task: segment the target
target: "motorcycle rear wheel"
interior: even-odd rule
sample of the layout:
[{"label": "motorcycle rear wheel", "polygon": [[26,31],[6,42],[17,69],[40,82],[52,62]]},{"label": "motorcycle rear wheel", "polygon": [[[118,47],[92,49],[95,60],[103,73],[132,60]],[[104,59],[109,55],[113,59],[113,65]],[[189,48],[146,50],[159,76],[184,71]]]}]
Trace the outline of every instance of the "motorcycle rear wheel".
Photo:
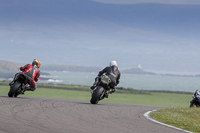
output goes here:
[{"label": "motorcycle rear wheel", "polygon": [[[9,97],[13,97],[15,94],[16,92],[17,94],[17,91],[19,88],[21,84],[19,81],[16,81],[11,87],[9,92],[8,95]],[[15,97],[16,97],[16,96],[15,95]]]},{"label": "motorcycle rear wheel", "polygon": [[93,91],[91,100],[90,101],[91,104],[97,104],[101,99],[100,98],[105,91],[103,87],[99,86]]}]

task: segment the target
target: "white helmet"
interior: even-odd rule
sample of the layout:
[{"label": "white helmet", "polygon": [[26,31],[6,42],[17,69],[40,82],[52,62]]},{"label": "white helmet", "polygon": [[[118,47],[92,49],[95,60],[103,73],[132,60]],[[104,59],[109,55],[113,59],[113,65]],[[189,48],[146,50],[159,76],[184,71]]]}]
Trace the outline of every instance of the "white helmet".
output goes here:
[{"label": "white helmet", "polygon": [[113,60],[114,61],[111,61],[109,65],[112,66],[117,66],[117,62]]}]

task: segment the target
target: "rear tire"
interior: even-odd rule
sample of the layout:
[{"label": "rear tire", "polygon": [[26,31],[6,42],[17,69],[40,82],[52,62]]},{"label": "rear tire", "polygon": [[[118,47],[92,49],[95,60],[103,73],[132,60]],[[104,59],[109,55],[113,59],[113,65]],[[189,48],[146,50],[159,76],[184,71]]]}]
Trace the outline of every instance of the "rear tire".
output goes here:
[{"label": "rear tire", "polygon": [[91,104],[96,104],[100,101],[100,97],[102,94],[103,92],[104,94],[104,88],[100,86],[99,86],[93,91],[91,100],[90,101]]},{"label": "rear tire", "polygon": [[8,95],[10,97],[11,97],[15,96],[16,98],[15,93],[17,93],[17,91],[19,88],[21,84],[19,81],[16,81],[11,87],[9,92]]},{"label": "rear tire", "polygon": [[196,107],[200,107],[200,106],[199,102],[197,105],[196,103]]}]

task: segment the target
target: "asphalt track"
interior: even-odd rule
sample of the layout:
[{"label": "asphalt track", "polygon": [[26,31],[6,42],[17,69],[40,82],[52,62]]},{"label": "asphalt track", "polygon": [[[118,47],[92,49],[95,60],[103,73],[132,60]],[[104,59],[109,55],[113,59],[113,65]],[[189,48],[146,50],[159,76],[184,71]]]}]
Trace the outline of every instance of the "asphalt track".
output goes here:
[{"label": "asphalt track", "polygon": [[153,122],[145,118],[143,114],[148,111],[162,108],[164,107],[155,106],[135,105],[131,104],[109,103],[101,101],[98,105],[93,105],[88,102],[90,101],[83,101],[73,100],[59,99],[37,98],[21,96],[17,98],[8,98],[10,97],[0,95],[0,133],[184,133],[178,130],[161,125]]}]

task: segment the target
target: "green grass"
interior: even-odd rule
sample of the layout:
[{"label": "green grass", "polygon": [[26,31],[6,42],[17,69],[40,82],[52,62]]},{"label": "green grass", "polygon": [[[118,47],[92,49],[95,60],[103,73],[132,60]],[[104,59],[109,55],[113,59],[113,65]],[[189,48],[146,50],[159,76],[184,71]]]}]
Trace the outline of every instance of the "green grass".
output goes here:
[{"label": "green grass", "polygon": [[[52,89],[42,88],[37,88],[36,90],[32,92],[33,91],[27,91],[26,90],[25,95],[19,95],[18,97],[22,96],[33,97],[38,97],[51,98],[68,99],[86,100],[88,100],[90,97],[90,93],[86,91],[80,91],[70,90],[54,89],[50,88]],[[0,86],[0,94],[3,95],[7,95],[9,90],[9,86],[8,86],[2,85],[4,86]]]},{"label": "green grass", "polygon": [[168,108],[164,109],[161,109],[155,112],[152,112],[150,116],[157,120],[164,123],[187,130],[194,132],[200,132],[200,121],[199,116],[200,112],[200,108]]},{"label": "green grass", "polygon": [[[106,102],[125,103],[134,104],[153,105],[162,106],[166,106],[170,108],[162,109],[152,113],[151,116],[155,119],[164,123],[185,129],[190,131],[199,132],[200,132],[199,126],[200,124],[199,118],[200,110],[199,108],[189,108],[189,104],[191,99],[192,99],[192,95],[190,94],[185,94],[165,93],[161,93],[155,92],[139,94],[132,94],[134,93],[128,94],[127,92],[129,91],[117,90],[117,91],[121,93],[116,93],[109,95],[109,98],[102,101]],[[90,101],[91,95],[89,87],[84,87],[81,90],[82,86],[56,85],[48,84],[43,86],[42,85],[33,92],[29,91],[25,92],[25,96],[30,97],[40,97],[53,98],[66,99],[83,100]],[[9,87],[6,82],[6,84],[1,84],[0,87],[0,95],[7,95],[9,90]],[[174,108],[171,107],[176,107]]]},{"label": "green grass", "polygon": [[[180,94],[160,93],[151,93],[151,95],[147,94],[135,94],[119,93],[116,93],[109,95],[109,98],[102,101],[106,102],[125,103],[135,104],[152,105],[162,106],[177,107],[187,107],[189,106],[189,102],[191,99],[191,95],[185,94]],[[75,90],[77,88],[74,88],[74,90],[60,89],[56,89],[50,88],[52,89],[44,88],[37,88],[34,92],[30,92],[30,91],[25,92],[25,96],[36,97],[42,97],[53,98],[66,99],[85,100],[90,101],[91,95],[91,94],[88,87],[87,89],[88,91],[85,90],[86,88],[83,90],[85,91]],[[3,95],[7,95],[9,90],[9,86],[5,85],[1,85],[0,88],[0,94]]]}]

